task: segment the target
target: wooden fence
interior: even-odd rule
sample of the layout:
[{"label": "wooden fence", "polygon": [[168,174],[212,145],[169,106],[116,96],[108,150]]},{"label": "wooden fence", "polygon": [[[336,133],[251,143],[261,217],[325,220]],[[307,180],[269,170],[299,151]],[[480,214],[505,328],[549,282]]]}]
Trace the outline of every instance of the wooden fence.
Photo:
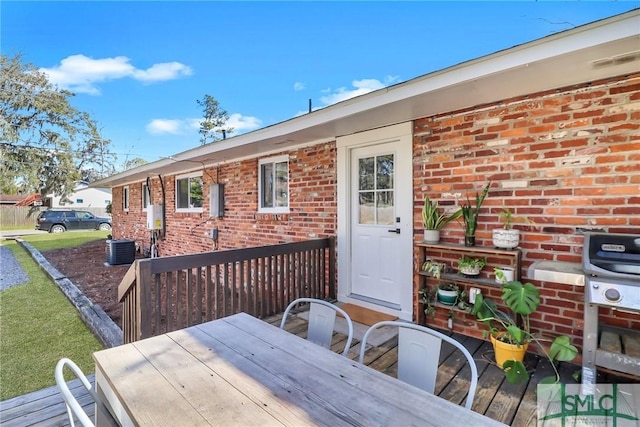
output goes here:
[{"label": "wooden fence", "polygon": [[283,312],[291,301],[299,297],[336,298],[335,273],[335,238],[268,246],[177,256],[136,260],[123,279],[118,288],[118,297],[122,305],[123,342],[127,343],[241,312],[245,312],[260,318]]}]

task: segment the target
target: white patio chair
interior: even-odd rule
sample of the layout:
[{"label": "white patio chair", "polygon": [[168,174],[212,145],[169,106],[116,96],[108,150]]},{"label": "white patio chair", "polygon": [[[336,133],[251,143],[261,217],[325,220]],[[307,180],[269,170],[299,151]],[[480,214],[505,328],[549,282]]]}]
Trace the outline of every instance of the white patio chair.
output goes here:
[{"label": "white patio chair", "polygon": [[434,392],[439,361],[441,345],[443,340],[451,344],[463,353],[469,364],[471,371],[471,379],[465,407],[471,409],[477,386],[478,374],[476,364],[472,356],[464,346],[454,339],[430,328],[407,322],[395,321],[381,321],[371,326],[366,332],[361,342],[361,347],[359,359],[359,363],[363,364],[366,347],[366,343],[370,333],[383,326],[395,326],[399,327],[398,340],[398,379],[433,394]]},{"label": "white patio chair", "polygon": [[57,364],[55,370],[55,379],[58,387],[64,400],[69,420],[71,427],[75,427],[74,416],[83,427],[94,427],[94,421],[90,419],[71,392],[64,378],[64,367],[68,367],[81,382],[84,387],[93,399],[96,405],[96,415],[100,412],[100,419],[105,421],[106,424],[113,425],[117,424],[97,395],[90,382],[78,366],[71,360],[67,358],[61,358]]},{"label": "white patio chair", "polygon": [[295,306],[301,303],[310,303],[307,340],[326,348],[330,348],[335,324],[336,314],[340,313],[346,321],[348,329],[347,341],[344,348],[343,356],[347,356],[353,337],[353,326],[352,321],[348,314],[342,309],[336,305],[323,300],[311,298],[298,298],[289,304],[284,313],[281,323],[280,328],[284,329],[290,310]]}]

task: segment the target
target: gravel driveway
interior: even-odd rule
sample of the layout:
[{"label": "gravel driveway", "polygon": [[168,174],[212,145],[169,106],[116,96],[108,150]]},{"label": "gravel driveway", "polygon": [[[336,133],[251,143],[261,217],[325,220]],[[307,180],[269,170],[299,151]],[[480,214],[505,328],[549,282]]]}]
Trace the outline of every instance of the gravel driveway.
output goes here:
[{"label": "gravel driveway", "polygon": [[0,246],[0,291],[7,289],[13,286],[22,284],[28,282],[29,278],[22,268],[10,249],[5,246]]}]

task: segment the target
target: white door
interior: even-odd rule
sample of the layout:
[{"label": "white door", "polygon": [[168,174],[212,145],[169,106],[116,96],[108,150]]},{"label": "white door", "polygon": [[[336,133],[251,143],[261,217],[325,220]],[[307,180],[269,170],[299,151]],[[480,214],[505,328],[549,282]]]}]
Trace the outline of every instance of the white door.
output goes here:
[{"label": "white door", "polygon": [[[339,292],[354,303],[394,314],[402,318],[411,319],[412,311],[412,257],[413,227],[411,140],[410,135],[395,135],[387,129],[386,132],[378,130],[343,138],[340,145],[350,142],[355,143],[350,147],[344,147],[342,154],[347,157],[344,162],[346,182],[338,182],[344,191],[339,191],[339,204],[347,205],[339,209],[339,240],[338,244],[339,262],[338,267],[343,279],[339,278]],[[340,237],[344,229],[347,235],[346,245],[342,247]],[[343,252],[345,246],[349,249],[348,255]]]}]

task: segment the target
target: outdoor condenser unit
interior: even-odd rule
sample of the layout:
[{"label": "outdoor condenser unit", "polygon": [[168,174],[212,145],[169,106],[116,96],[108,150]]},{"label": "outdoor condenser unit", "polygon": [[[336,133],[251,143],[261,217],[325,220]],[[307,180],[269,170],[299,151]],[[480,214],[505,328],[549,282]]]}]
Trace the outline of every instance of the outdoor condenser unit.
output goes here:
[{"label": "outdoor condenser unit", "polygon": [[150,230],[159,230],[163,228],[163,224],[162,205],[147,205],[147,228]]},{"label": "outdoor condenser unit", "polygon": [[134,240],[122,239],[124,240],[106,240],[106,262],[111,265],[130,264],[135,260],[135,253],[136,249]]}]

